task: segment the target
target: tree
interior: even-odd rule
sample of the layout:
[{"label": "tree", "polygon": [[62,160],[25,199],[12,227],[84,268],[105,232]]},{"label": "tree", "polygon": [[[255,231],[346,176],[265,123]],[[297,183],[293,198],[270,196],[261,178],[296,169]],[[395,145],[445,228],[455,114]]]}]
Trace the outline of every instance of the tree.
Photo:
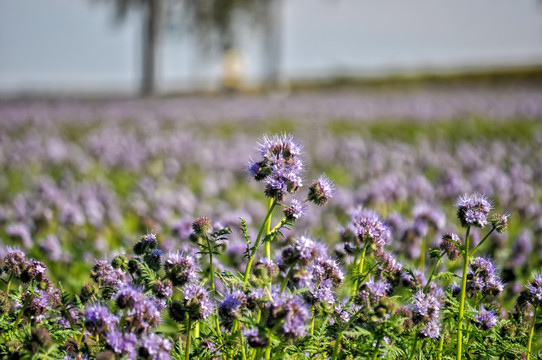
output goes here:
[{"label": "tree", "polygon": [[155,94],[156,90],[156,81],[159,64],[159,45],[163,29],[163,24],[164,0],[116,0],[112,2],[105,0],[108,3],[113,5],[114,16],[117,22],[122,22],[126,17],[130,10],[139,10],[143,12],[143,20],[141,70],[140,94],[144,96],[149,96]]}]

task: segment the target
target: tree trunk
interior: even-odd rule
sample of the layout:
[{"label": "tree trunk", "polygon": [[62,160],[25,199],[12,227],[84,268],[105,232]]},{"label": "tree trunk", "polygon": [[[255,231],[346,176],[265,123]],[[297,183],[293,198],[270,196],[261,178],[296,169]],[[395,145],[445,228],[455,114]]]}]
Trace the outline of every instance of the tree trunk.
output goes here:
[{"label": "tree trunk", "polygon": [[146,96],[153,95],[156,91],[156,79],[158,64],[158,47],[160,40],[160,35],[162,27],[162,0],[146,0],[144,11],[143,42],[142,51],[143,50],[141,95]]},{"label": "tree trunk", "polygon": [[281,75],[280,71],[281,67],[282,51],[282,0],[264,0],[263,38],[264,64],[264,86],[268,88],[277,88],[281,86]]}]

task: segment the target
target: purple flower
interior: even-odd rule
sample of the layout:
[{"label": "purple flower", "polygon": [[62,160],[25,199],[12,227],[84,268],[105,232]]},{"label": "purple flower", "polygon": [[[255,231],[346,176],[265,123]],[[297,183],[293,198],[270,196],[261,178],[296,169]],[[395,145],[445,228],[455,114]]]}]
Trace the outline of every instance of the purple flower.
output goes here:
[{"label": "purple flower", "polygon": [[328,256],[324,245],[313,240],[306,236],[302,236],[294,239],[294,245],[285,247],[282,252],[282,262],[288,266],[293,265],[297,263],[303,266],[307,266],[314,262],[315,259],[321,257],[327,258]]},{"label": "purple flower", "polygon": [[466,194],[458,198],[456,205],[458,209],[457,215],[463,227],[476,226],[474,227],[484,228],[487,223],[487,218],[491,210],[491,204],[484,194],[475,193],[470,195]]},{"label": "purple flower", "polygon": [[542,273],[540,273],[535,276],[534,280],[527,285],[527,292],[530,302],[534,304],[532,305],[538,306],[542,305]]},{"label": "purple flower", "polygon": [[497,274],[497,268],[491,259],[486,257],[475,257],[471,262],[469,267],[467,284],[469,292],[480,292],[485,295],[496,296],[502,292],[504,288],[504,284]]},{"label": "purple flower", "polygon": [[332,281],[334,286],[339,286],[343,283],[344,279],[344,274],[338,265],[336,261],[328,258],[318,257],[320,258],[316,258],[314,264],[308,268],[308,272],[311,273],[313,278],[316,283],[320,283],[328,280]]},{"label": "purple flower", "polygon": [[266,182],[266,186],[264,192],[267,197],[276,199],[280,201],[284,200],[285,196],[288,191],[288,185],[287,181],[283,178],[279,178],[269,177]]},{"label": "purple flower", "polygon": [[314,182],[310,185],[307,200],[311,201],[320,206],[324,205],[328,202],[329,198],[333,197],[335,191],[335,187],[332,181],[324,174],[323,174]]},{"label": "purple flower", "polygon": [[447,233],[443,235],[439,246],[440,250],[444,252],[448,257],[452,261],[456,260],[459,255],[461,242],[460,238],[454,233]]},{"label": "purple flower", "polygon": [[284,207],[283,212],[285,217],[290,221],[295,221],[302,217],[306,213],[307,209],[307,207],[304,202],[296,198],[293,198],[290,203],[289,207]]},{"label": "purple flower", "polygon": [[390,235],[390,231],[389,229],[375,212],[367,209],[357,208],[352,214],[352,225],[355,230],[359,240],[363,245],[367,239],[375,246],[375,251],[381,251],[388,241]]},{"label": "purple flower", "polygon": [[85,326],[87,330],[94,334],[98,334],[103,335],[108,331],[113,330],[118,323],[119,319],[118,317],[110,313],[107,307],[98,303],[97,304],[93,304],[86,307],[85,316]]},{"label": "purple flower", "polygon": [[117,289],[123,285],[126,280],[125,275],[123,271],[119,269],[115,269],[105,260],[97,260],[91,271],[90,277],[97,283],[102,284],[102,286],[109,287],[113,289]]},{"label": "purple flower", "polygon": [[259,181],[266,180],[266,185],[265,192],[266,196],[282,201],[287,193],[295,193],[302,185],[302,181],[300,176],[303,166],[302,162],[300,158],[301,152],[301,146],[294,139],[291,135],[276,135],[269,137],[265,135],[261,141],[259,148],[262,159],[251,164],[248,169],[250,174],[255,180]]},{"label": "purple flower", "polygon": [[13,223],[15,224],[10,224],[6,226],[5,231],[8,236],[14,239],[20,240],[25,248],[31,248],[33,245],[33,243],[30,230],[28,226],[22,223]]},{"label": "purple flower", "polygon": [[425,205],[418,205],[413,209],[414,219],[415,217],[414,224],[415,229],[417,229],[419,234],[423,237],[427,235],[428,226],[432,226],[435,230],[441,230],[445,224],[446,218],[443,212],[433,206]]},{"label": "purple flower", "polygon": [[183,292],[185,307],[187,309],[189,317],[194,320],[207,319],[213,310],[213,305],[209,298],[208,292],[202,287],[194,284],[190,284],[185,287]]},{"label": "purple flower", "polygon": [[149,233],[147,234],[142,236],[139,241],[137,241],[134,245],[133,249],[135,254],[138,255],[142,255],[149,250],[155,249],[158,244],[158,242],[155,234],[153,233]]},{"label": "purple flower", "polygon": [[495,326],[496,325],[498,320],[496,315],[494,311],[487,310],[482,306],[479,312],[479,314],[474,315],[475,320],[478,327],[484,330],[488,330]]},{"label": "purple flower", "polygon": [[139,350],[138,355],[143,359],[163,360],[167,360],[171,358],[170,354],[172,347],[171,342],[167,339],[159,336],[153,333],[152,333],[142,340]]},{"label": "purple flower", "polygon": [[153,292],[157,297],[161,299],[165,299],[170,297],[173,295],[173,291],[172,282],[168,279],[166,279],[162,281],[158,280],[155,281],[152,288]]},{"label": "purple flower", "polygon": [[136,302],[133,307],[126,312],[127,316],[125,320],[128,327],[139,333],[145,333],[150,331],[154,327],[158,326],[162,320],[160,315],[161,309],[158,308],[154,298],[143,297],[140,301]]},{"label": "purple flower", "polygon": [[310,303],[323,302],[328,304],[333,305],[335,301],[335,294],[332,289],[332,285],[331,281],[327,280],[319,284],[321,286],[314,286],[314,285],[309,288],[310,298]]},{"label": "purple flower", "polygon": [[45,272],[47,268],[43,262],[36,260],[32,259],[27,262],[25,267],[20,277],[21,281],[26,283],[32,281],[30,280],[43,281],[45,278]]},{"label": "purple flower", "polygon": [[247,342],[250,347],[257,348],[264,348],[268,346],[269,342],[269,338],[264,335],[266,334],[261,334],[258,329],[254,328],[252,329],[248,329],[244,330],[244,334],[247,340]]},{"label": "purple flower", "polygon": [[183,286],[196,280],[197,273],[197,269],[198,270],[196,261],[194,257],[188,255],[184,255],[180,252],[172,252],[167,259],[164,264],[164,268],[166,275],[173,284],[175,286]]},{"label": "purple flower", "polygon": [[424,294],[421,290],[413,296],[414,300],[413,310],[414,312],[414,321],[418,323],[423,322],[430,322],[434,321],[438,318],[440,310],[441,305],[438,299],[434,296],[430,294]]},{"label": "purple flower", "polygon": [[241,316],[241,311],[246,307],[247,303],[247,297],[241,290],[235,290],[230,293],[225,295],[224,298],[218,307],[218,314],[223,320],[230,321],[237,319]]},{"label": "purple flower", "polygon": [[380,270],[392,276],[401,272],[403,266],[397,259],[393,254],[382,251],[383,252],[375,252],[375,257],[378,261]]},{"label": "purple flower", "polygon": [[360,291],[356,294],[355,299],[356,304],[370,309],[377,305],[379,301],[382,297],[386,296],[391,287],[387,281],[382,279],[377,281],[370,277],[366,282],[362,284]]},{"label": "purple flower", "polygon": [[119,309],[133,309],[135,305],[143,300],[145,296],[142,291],[144,289],[130,286],[124,286],[113,296]]},{"label": "purple flower", "polygon": [[3,264],[4,262],[3,268],[4,272],[12,275],[17,278],[20,277],[27,265],[26,260],[26,254],[22,251],[18,249],[9,249],[8,247],[8,251],[4,257]]},{"label": "purple flower", "polygon": [[289,297],[283,305],[282,307],[286,314],[282,326],[282,331],[285,336],[293,338],[298,338],[304,335],[306,331],[305,324],[309,314],[309,312],[303,303],[300,298],[294,297]]},{"label": "purple flower", "polygon": [[421,337],[427,338],[436,339],[440,337],[440,328],[437,323],[436,321],[430,321],[419,333],[423,336]]},{"label": "purple flower", "polygon": [[112,330],[107,332],[106,341],[110,348],[116,353],[122,353],[122,352],[124,348],[124,340],[121,332],[120,332],[116,330]]},{"label": "purple flower", "polygon": [[251,292],[247,294],[247,307],[252,310],[258,308],[260,308],[264,306],[267,299],[267,296],[264,290],[260,288],[256,288],[251,291]]}]

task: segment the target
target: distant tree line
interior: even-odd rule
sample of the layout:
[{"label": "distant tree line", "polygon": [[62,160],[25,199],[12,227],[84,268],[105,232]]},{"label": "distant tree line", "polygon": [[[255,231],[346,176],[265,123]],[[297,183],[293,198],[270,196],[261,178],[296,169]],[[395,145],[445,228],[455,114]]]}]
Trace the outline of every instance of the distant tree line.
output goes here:
[{"label": "distant tree line", "polygon": [[207,47],[224,53],[237,45],[239,28],[240,24],[262,32],[262,47],[264,62],[264,85],[269,88],[278,85],[281,54],[281,0],[116,0],[112,1],[104,0],[91,0],[111,5],[116,21],[123,21],[131,10],[137,10],[142,12],[143,30],[142,35],[141,72],[140,95],[149,96],[155,94],[157,86],[157,75],[159,67],[159,48],[161,39],[166,28],[175,31],[190,31]]}]

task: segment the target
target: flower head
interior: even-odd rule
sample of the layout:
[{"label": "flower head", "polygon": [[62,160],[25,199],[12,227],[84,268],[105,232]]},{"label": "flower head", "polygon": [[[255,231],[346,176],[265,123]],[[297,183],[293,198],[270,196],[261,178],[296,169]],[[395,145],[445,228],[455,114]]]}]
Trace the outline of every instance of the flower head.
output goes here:
[{"label": "flower head", "polygon": [[172,349],[172,343],[167,339],[153,333],[152,333],[145,337],[142,341],[138,353],[139,357],[143,359],[164,360],[170,360],[170,353]]},{"label": "flower head", "polygon": [[311,201],[320,206],[325,205],[328,201],[333,195],[335,190],[335,187],[332,181],[324,174],[319,177],[316,181],[311,184],[307,198],[307,200]]},{"label": "flower head", "polygon": [[326,249],[322,244],[313,240],[306,236],[300,236],[294,240],[294,244],[291,246],[285,247],[282,252],[282,260],[285,265],[292,265],[298,263],[303,266],[307,266],[314,262],[315,259],[319,257],[327,257]]},{"label": "flower head", "polygon": [[476,321],[477,326],[483,330],[488,330],[495,326],[496,325],[498,320],[496,315],[494,311],[486,310],[482,305],[482,307],[479,312],[479,314],[474,315],[474,317]]},{"label": "flower head", "polygon": [[376,251],[381,251],[388,241],[390,234],[390,230],[383,221],[374,211],[358,208],[352,214],[352,226],[356,233],[359,241],[363,244],[367,240],[371,241]]},{"label": "flower head", "polygon": [[414,304],[413,308],[414,316],[414,321],[418,323],[423,322],[428,323],[436,320],[439,314],[441,305],[438,299],[434,296],[430,294],[424,294],[421,290],[414,295]]},{"label": "flower head", "polygon": [[295,221],[302,217],[306,212],[307,211],[307,207],[304,202],[294,197],[291,201],[289,206],[284,208],[283,211],[285,217],[290,221]]},{"label": "flower head", "polygon": [[84,317],[85,317],[85,326],[87,330],[94,334],[104,334],[108,331],[114,329],[120,319],[116,316],[110,313],[108,307],[98,303],[87,306]]},{"label": "flower head", "polygon": [[244,330],[244,334],[247,340],[248,345],[253,348],[265,348],[268,346],[269,342],[269,338],[265,336],[266,335],[261,333],[255,328],[251,329],[248,329]]},{"label": "flower head", "polygon": [[295,193],[302,185],[302,181],[300,175],[303,168],[302,162],[300,158],[301,152],[301,145],[290,135],[284,135],[264,136],[259,145],[259,151],[262,157],[261,160],[251,163],[248,168],[249,172],[254,179],[258,181],[266,181],[266,185],[265,192],[266,196],[282,201],[287,193]]},{"label": "flower head", "polygon": [[497,273],[497,268],[491,259],[487,257],[477,257],[471,260],[467,276],[467,285],[469,292],[480,292],[485,295],[492,296],[497,296],[504,290],[504,284]]},{"label": "flower head", "polygon": [[538,306],[542,305],[542,273],[540,273],[535,276],[534,280],[527,285],[527,290],[526,294],[528,295],[529,301],[530,302],[534,305]]},{"label": "flower head", "polygon": [[447,233],[442,236],[441,242],[439,246],[440,250],[444,252],[452,262],[458,258],[460,251],[461,239],[454,233]]},{"label": "flower head", "polygon": [[164,269],[168,278],[174,286],[183,286],[196,280],[197,273],[197,264],[195,258],[191,256],[182,254],[181,252],[171,252],[168,258],[164,264]]},{"label": "flower head", "polygon": [[419,333],[423,336],[421,337],[427,338],[436,339],[440,337],[440,328],[437,323],[436,321],[430,321]]},{"label": "flower head", "polygon": [[460,196],[457,201],[456,206],[458,210],[457,215],[462,226],[466,228],[472,226],[484,228],[488,222],[487,218],[491,210],[491,204],[484,194],[473,193],[473,194]]},{"label": "flower head", "polygon": [[207,319],[213,310],[213,305],[209,298],[208,292],[202,287],[194,284],[190,284],[185,287],[183,292],[184,298],[184,306],[190,318],[194,320]]},{"label": "flower head", "polygon": [[247,297],[241,290],[235,290],[230,293],[225,295],[223,300],[220,303],[218,307],[218,313],[220,317],[224,320],[228,322],[237,319],[241,316],[241,311],[246,308],[247,302]]}]

